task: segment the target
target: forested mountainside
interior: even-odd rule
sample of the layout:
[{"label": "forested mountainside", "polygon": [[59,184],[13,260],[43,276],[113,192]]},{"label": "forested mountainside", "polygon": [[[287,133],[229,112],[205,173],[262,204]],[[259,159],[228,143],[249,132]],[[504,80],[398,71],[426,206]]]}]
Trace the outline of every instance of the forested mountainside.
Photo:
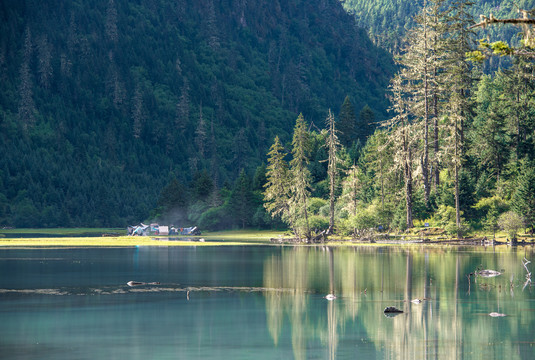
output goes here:
[{"label": "forested mountainside", "polygon": [[276,134],[287,143],[296,118],[301,112],[307,121],[321,127],[330,107],[337,113],[347,96],[355,110],[367,119],[386,118],[387,101],[384,93],[394,69],[390,56],[372,44],[365,31],[356,27],[354,17],[347,14],[338,0],[139,0],[135,1],[119,0],[3,0],[0,4],[0,204],[0,225],[21,227],[94,226],[121,226],[148,218],[150,210],[169,202],[180,203],[180,196],[207,199],[210,192],[233,190],[245,175],[250,176],[266,158],[266,153]]},{"label": "forested mountainside", "polygon": [[[342,0],[345,8],[354,15],[359,26],[367,30],[370,37],[375,44],[393,52],[398,52],[404,35],[415,23],[413,18],[421,9],[424,5],[425,0]],[[496,18],[513,18],[518,17],[518,9],[533,9],[535,5],[535,0],[475,0],[469,12],[476,20],[481,15],[489,16],[493,14]],[[482,38],[488,38],[492,41],[503,40],[518,42],[516,35],[520,32],[519,28],[502,26],[478,29],[477,37]],[[443,3],[451,3],[451,0],[444,0]]]}]

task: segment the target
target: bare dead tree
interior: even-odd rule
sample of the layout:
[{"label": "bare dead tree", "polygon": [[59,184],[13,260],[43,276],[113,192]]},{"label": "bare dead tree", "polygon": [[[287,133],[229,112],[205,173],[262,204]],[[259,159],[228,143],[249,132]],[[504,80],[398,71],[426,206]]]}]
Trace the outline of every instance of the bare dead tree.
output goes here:
[{"label": "bare dead tree", "polygon": [[[490,25],[497,24],[510,24],[522,27],[523,35],[524,35],[523,42],[526,48],[535,48],[535,39],[533,29],[533,25],[535,25],[535,18],[532,17],[535,15],[535,10],[526,10],[518,8],[518,13],[522,16],[518,18],[499,19],[494,17],[492,12],[488,17],[484,15],[480,15],[480,22],[471,26],[469,29],[480,27],[484,29],[485,28]],[[518,55],[534,55],[521,50],[515,49],[514,53]]]},{"label": "bare dead tree", "polygon": [[531,273],[527,267],[527,265],[531,263],[530,261],[525,258],[522,261],[522,265],[523,265],[527,273],[525,277],[526,277],[526,281],[525,282],[522,290],[523,290],[527,287],[528,283],[531,287]]}]

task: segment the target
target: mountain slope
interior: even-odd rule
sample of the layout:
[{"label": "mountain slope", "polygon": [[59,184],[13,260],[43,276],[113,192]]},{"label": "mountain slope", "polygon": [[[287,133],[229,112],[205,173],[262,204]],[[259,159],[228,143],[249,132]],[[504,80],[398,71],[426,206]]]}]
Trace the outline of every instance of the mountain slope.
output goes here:
[{"label": "mountain slope", "polygon": [[310,123],[323,124],[328,108],[338,109],[348,94],[358,111],[368,103],[378,119],[386,115],[385,89],[393,69],[390,57],[383,51],[373,46],[364,31],[359,29],[337,0],[293,0],[264,2],[259,0],[177,0],[31,1],[7,0],[0,2],[0,139],[0,224],[23,226],[110,226],[143,219],[154,206],[160,192],[173,176],[187,183],[197,172],[206,171],[221,185],[235,180],[242,168],[250,172],[265,159],[265,153],[276,134],[287,142],[297,115],[301,112]]}]

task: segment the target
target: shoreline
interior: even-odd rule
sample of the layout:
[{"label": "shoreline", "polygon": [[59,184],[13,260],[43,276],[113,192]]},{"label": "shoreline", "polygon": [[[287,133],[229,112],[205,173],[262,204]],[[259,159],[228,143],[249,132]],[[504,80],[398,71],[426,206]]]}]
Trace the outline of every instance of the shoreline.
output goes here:
[{"label": "shoreline", "polygon": [[270,238],[258,237],[254,239],[242,240],[229,235],[227,239],[218,236],[194,237],[188,237],[180,238],[124,236],[111,237],[107,236],[99,237],[68,237],[16,238],[0,238],[0,248],[45,248],[106,247],[110,248],[131,247],[161,247],[204,246],[306,246],[310,247],[319,246],[345,247],[358,246],[450,246],[466,246],[483,247],[506,246],[519,247],[535,245],[533,239],[521,241],[513,245],[504,241],[485,241],[481,239],[442,239],[438,240],[422,239],[399,240],[393,239],[379,239],[375,241],[364,240],[332,239],[325,242],[311,243],[300,243],[291,238]]},{"label": "shoreline", "polygon": [[[370,238],[353,239],[348,237],[332,236],[324,242],[306,243],[299,242],[285,231],[253,230],[234,230],[214,232],[208,232],[198,236],[133,236],[121,235],[117,233],[120,229],[74,229],[13,229],[0,231],[0,248],[25,248],[54,247],[58,248],[73,247],[133,247],[146,246],[165,247],[188,246],[245,246],[258,245],[281,246],[425,246],[479,246],[483,247],[498,246],[510,246],[506,235],[500,234],[494,242],[492,237],[481,234],[461,239],[446,237],[442,235],[428,236],[405,234],[383,234]],[[512,246],[531,246],[535,245],[535,238],[527,234],[517,236],[517,243]]]}]

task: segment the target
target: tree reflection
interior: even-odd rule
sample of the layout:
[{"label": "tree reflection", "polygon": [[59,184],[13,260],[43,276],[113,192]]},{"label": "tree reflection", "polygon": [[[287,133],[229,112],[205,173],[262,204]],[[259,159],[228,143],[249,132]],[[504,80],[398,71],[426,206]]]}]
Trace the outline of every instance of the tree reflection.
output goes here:
[{"label": "tree reflection", "polygon": [[[490,253],[486,250],[465,253],[446,248],[339,248],[293,247],[282,248],[281,252],[266,259],[264,265],[264,287],[283,291],[267,291],[265,295],[268,330],[276,347],[284,334],[290,334],[294,357],[301,360],[311,356],[306,351],[317,351],[315,344],[319,343],[329,359],[336,358],[341,338],[354,340],[356,355],[360,351],[373,352],[389,359],[421,358],[425,359],[436,358],[455,359],[484,352],[489,359],[498,358],[521,359],[523,354],[518,349],[518,343],[532,328],[530,324],[535,318],[535,312],[524,311],[535,298],[529,291],[512,296],[509,276],[486,279],[490,292],[477,287],[468,293],[468,283],[463,279],[481,263],[490,268],[506,269],[520,280],[525,272],[521,262],[524,256],[530,256],[510,248]],[[399,316],[387,319],[382,313],[385,306],[396,306],[405,312]],[[498,310],[517,315],[497,318],[487,315]],[[337,300],[328,301],[323,297],[328,293],[336,294]],[[423,299],[421,303],[411,303],[412,298]],[[522,288],[523,281],[513,285]],[[499,342],[495,348],[487,345]],[[375,346],[365,345],[370,342]]]}]

